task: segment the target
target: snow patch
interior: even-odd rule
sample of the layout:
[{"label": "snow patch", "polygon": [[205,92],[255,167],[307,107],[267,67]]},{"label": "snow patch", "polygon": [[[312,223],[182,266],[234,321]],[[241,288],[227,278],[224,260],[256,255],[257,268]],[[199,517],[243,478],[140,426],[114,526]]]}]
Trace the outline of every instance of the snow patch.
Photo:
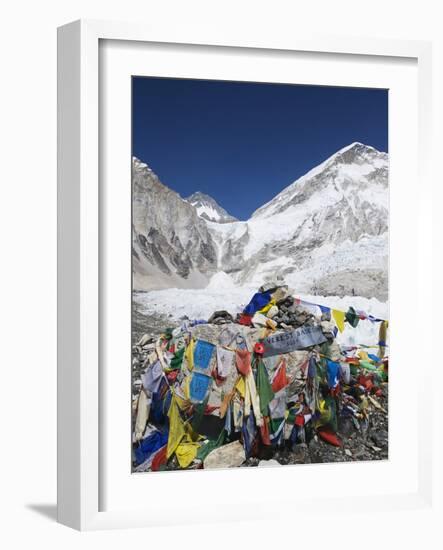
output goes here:
[{"label": "snow patch", "polygon": [[208,284],[205,290],[231,290],[235,287],[235,283],[229,275],[223,271],[222,271],[213,275]]}]

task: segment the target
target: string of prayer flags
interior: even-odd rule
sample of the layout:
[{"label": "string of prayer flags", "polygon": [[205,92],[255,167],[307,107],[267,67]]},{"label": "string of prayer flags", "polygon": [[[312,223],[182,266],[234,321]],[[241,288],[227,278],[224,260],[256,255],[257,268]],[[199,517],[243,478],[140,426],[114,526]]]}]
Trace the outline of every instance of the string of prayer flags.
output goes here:
[{"label": "string of prayer flags", "polygon": [[356,310],[351,306],[349,307],[347,312],[328,307],[323,305],[317,304],[303,300],[300,297],[294,296],[294,302],[296,305],[309,306],[314,306],[319,308],[322,313],[327,313],[336,311],[342,314],[346,317],[347,316],[346,320],[354,327],[358,325],[358,320],[368,320],[372,322],[383,322],[383,319],[378,318],[361,310]]}]

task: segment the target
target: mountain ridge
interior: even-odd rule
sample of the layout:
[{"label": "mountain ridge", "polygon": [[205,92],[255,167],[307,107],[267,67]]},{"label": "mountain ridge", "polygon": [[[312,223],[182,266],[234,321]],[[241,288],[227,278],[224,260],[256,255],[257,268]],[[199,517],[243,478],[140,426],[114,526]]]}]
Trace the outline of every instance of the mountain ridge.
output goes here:
[{"label": "mountain ridge", "polygon": [[[387,299],[388,201],[389,155],[357,141],[343,148],[296,180],[255,211],[248,221],[228,221],[220,223],[198,214],[198,204],[217,202],[211,197],[202,193],[194,194],[194,206],[174,192],[174,200],[162,189],[163,200],[171,201],[168,208],[177,211],[170,222],[175,229],[166,228],[163,220],[162,234],[170,233],[158,250],[174,276],[164,286],[193,286],[203,288],[213,274],[220,271],[228,273],[236,284],[260,284],[265,280],[278,275],[286,280],[299,291],[337,295],[354,294]],[[193,246],[189,258],[185,258],[187,268],[183,268],[168,248],[168,238],[175,240],[176,252],[185,257],[189,238],[178,218],[186,214],[190,223],[197,223],[195,234],[199,243]],[[146,177],[158,186],[150,168],[136,160],[146,168]],[[153,217],[148,233],[155,231],[158,221]],[[207,252],[204,261],[198,257],[202,248]],[[146,235],[147,227],[138,234]],[[194,208],[194,214],[190,214],[189,208]]]},{"label": "mountain ridge", "polygon": [[134,157],[132,173],[133,204],[132,209],[133,218],[132,247],[133,289],[167,288],[171,286],[196,288],[205,286],[208,277],[216,271],[216,251],[212,238],[205,221],[198,216],[194,207],[181,198],[179,194],[167,187],[150,168],[147,164]]}]

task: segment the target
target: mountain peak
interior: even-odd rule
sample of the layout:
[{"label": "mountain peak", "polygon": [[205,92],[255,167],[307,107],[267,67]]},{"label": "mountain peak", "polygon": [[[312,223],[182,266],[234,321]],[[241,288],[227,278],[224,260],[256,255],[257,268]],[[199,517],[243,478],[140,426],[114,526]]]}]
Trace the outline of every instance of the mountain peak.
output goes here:
[{"label": "mountain peak", "polygon": [[344,147],[335,153],[329,160],[336,158],[343,158],[343,156],[347,157],[346,161],[349,161],[351,157],[355,157],[360,156],[368,158],[379,156],[387,156],[387,153],[382,152],[373,147],[369,145],[364,144],[360,142],[354,142]]},{"label": "mountain peak", "polygon": [[369,146],[357,141],[355,141],[348,145],[337,151],[336,154],[339,154],[348,150],[353,149],[363,148],[367,148],[374,149],[370,146]]},{"label": "mountain peak", "polygon": [[142,169],[146,169],[151,172],[152,172],[151,168],[145,163],[135,156],[133,156],[132,159],[132,163],[134,168]]},{"label": "mountain peak", "polygon": [[354,142],[339,150],[317,166],[313,168],[284,189],[271,200],[253,213],[252,218],[271,215],[283,211],[292,206],[303,202],[315,194],[336,193],[338,188],[345,181],[345,187],[354,186],[367,186],[387,184],[388,154],[380,151],[371,146],[358,142]]},{"label": "mountain peak", "polygon": [[237,221],[239,220],[232,216],[224,209],[210,196],[202,192],[198,191],[184,199],[189,203],[195,207],[197,212],[198,216],[209,221],[220,223],[227,223]]},{"label": "mountain peak", "polygon": [[204,193],[200,191],[196,191],[186,198],[187,201],[190,202],[201,200],[206,200],[209,202],[217,202],[211,196]]}]

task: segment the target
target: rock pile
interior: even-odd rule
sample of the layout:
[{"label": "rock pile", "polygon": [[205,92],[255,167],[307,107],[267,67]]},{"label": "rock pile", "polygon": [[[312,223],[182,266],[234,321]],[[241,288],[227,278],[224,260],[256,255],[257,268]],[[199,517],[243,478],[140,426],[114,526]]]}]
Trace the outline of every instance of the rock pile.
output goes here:
[{"label": "rock pile", "polygon": [[[151,322],[152,329],[138,340],[133,348],[133,471],[253,466],[272,464],[293,464],[381,459],[388,457],[388,358],[385,353],[387,322],[353,310],[342,312],[301,301],[283,284],[270,283],[261,287],[241,313],[235,319],[228,311],[217,311],[207,320],[182,319],[181,325],[162,329]],[[374,345],[378,355],[366,346],[340,347],[335,338],[346,322],[355,327],[360,322],[380,323],[380,338]]]}]

